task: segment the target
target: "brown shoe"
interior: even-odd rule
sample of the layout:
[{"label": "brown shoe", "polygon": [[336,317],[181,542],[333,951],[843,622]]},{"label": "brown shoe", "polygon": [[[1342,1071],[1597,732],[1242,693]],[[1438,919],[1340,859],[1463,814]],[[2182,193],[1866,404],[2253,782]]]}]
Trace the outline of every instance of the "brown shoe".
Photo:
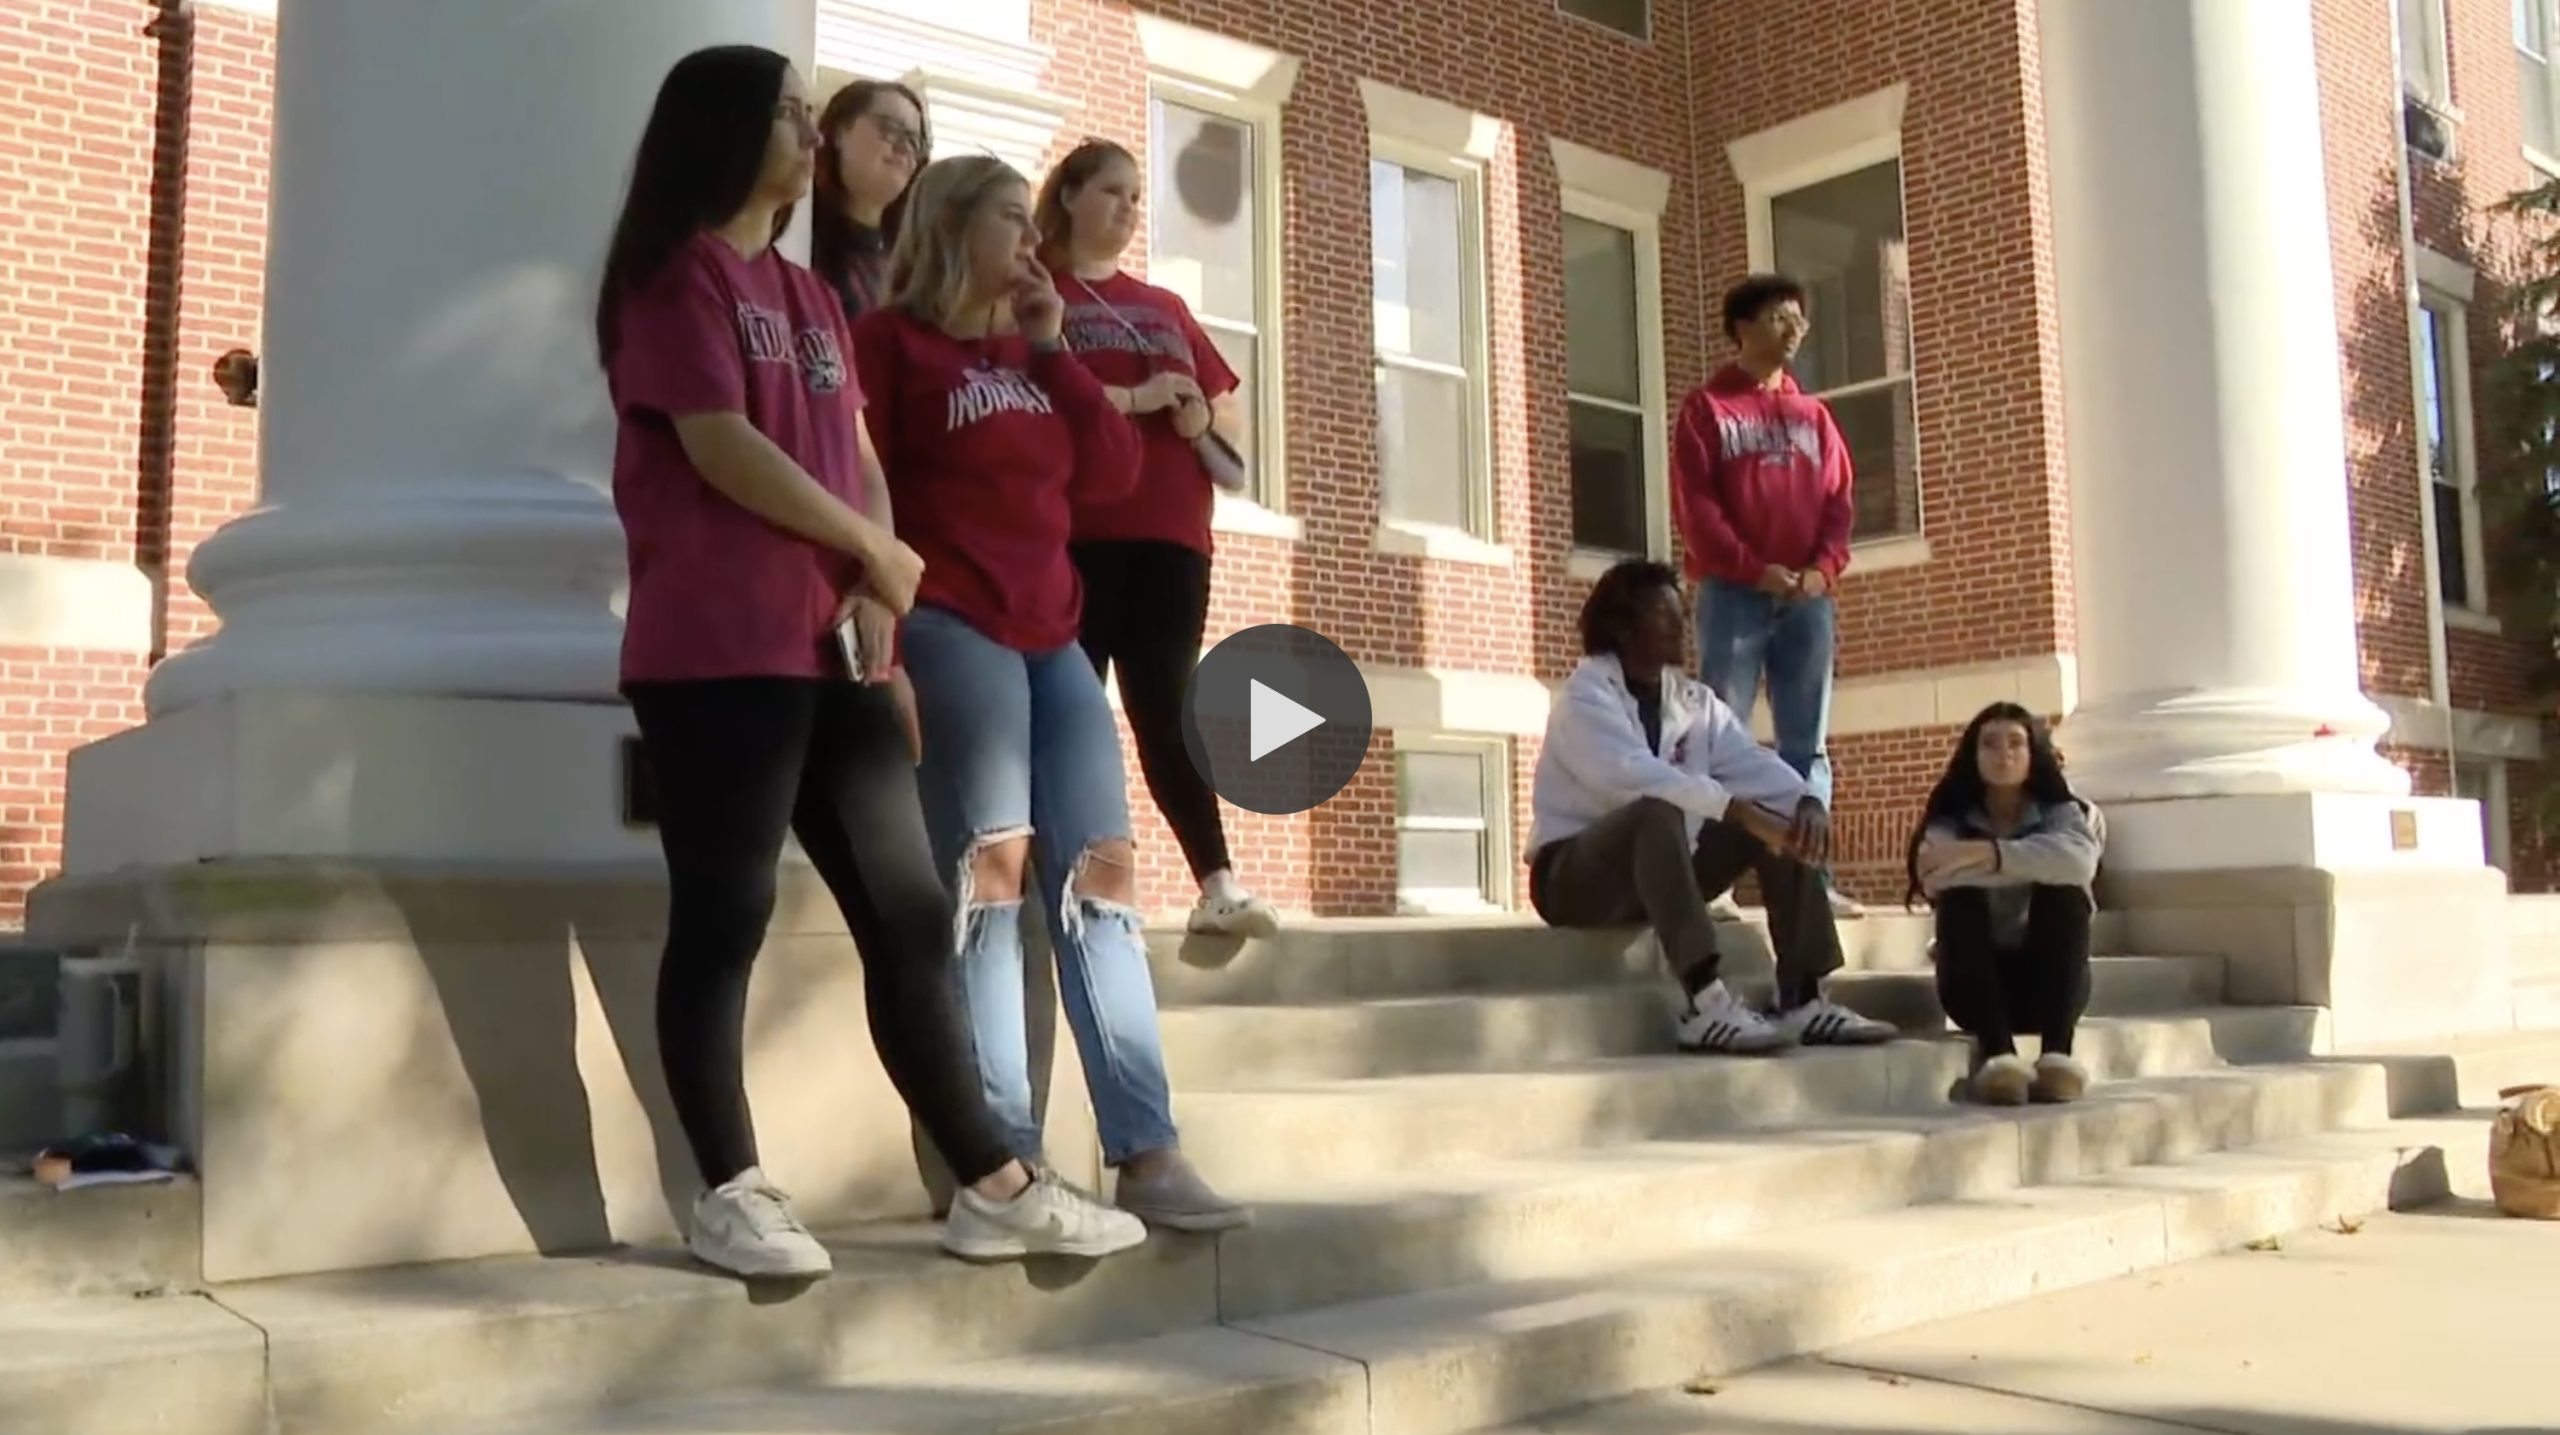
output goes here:
[{"label": "brown shoe", "polygon": [[1250,1209],[1217,1193],[1179,1151],[1154,1153],[1121,1169],[1114,1191],[1114,1204],[1150,1225],[1184,1232],[1207,1233],[1239,1228],[1251,1223]]},{"label": "brown shoe", "polygon": [[2036,1074],[2021,1057],[2012,1053],[1990,1058],[1972,1076],[1969,1085],[1972,1101],[1988,1106],[2019,1106],[2027,1102]]},{"label": "brown shoe", "polygon": [[2062,1104],[2079,1100],[2089,1084],[2089,1076],[2085,1067],[2070,1055],[2063,1053],[2047,1053],[2040,1056],[2035,1066],[2030,1096],[2033,1101],[2044,1104]]}]

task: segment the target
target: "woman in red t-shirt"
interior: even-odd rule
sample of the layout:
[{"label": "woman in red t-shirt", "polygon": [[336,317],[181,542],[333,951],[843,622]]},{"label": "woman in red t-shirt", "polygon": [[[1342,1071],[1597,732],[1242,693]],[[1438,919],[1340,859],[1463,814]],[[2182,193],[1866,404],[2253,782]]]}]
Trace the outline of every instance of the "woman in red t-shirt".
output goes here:
[{"label": "woman in red t-shirt", "polygon": [[919,773],[936,857],[959,894],[962,972],[982,1076],[1020,1156],[1037,1158],[1043,1141],[1030,1078],[1020,917],[1023,898],[1036,888],[1060,969],[1059,989],[1079,1048],[1118,1205],[1153,1223],[1186,1230],[1223,1230],[1247,1218],[1191,1169],[1177,1145],[1152,981],[1136,908],[1135,862],[1116,726],[1099,680],[1077,644],[1081,584],[1067,553],[1071,505],[1126,492],[1136,479],[1140,438],[1061,340],[1062,300],[1035,255],[1029,193],[1020,175],[990,156],[936,160],[917,179],[891,266],[891,301],[854,325],[855,362],[872,403],[864,416],[896,501],[901,533],[926,559],[925,575],[900,636],[925,735]]},{"label": "woman in red t-shirt", "polygon": [[831,1261],[761,1171],[742,1083],[743,1017],[750,970],[771,919],[783,838],[794,833],[839,904],[864,962],[868,1014],[877,1051],[895,1086],[961,1181],[942,1241],[955,1255],[992,1259],[1045,1251],[1101,1255],[1142,1241],[1144,1227],[1017,1161],[980,1088],[950,973],[952,909],[930,851],[886,676],[893,619],[913,602],[920,557],[891,533],[885,486],[855,422],[862,400],[846,359],[850,338],[836,297],[773,245],[809,182],[815,139],[804,82],[781,54],[731,45],[692,53],[666,76],[639,147],[597,300],[597,336],[617,423],[612,492],[628,541],[629,591],[621,673],[654,787],[670,909],[657,995],[657,1032],[672,1102],[708,1188],[693,1207],[687,1245],[702,1260],[746,1276],[818,1275]]},{"label": "woman in red t-shirt", "polygon": [[1133,419],[1144,443],[1138,484],[1130,494],[1076,504],[1071,552],[1085,590],[1080,640],[1098,675],[1114,669],[1148,789],[1184,852],[1202,894],[1187,924],[1195,932],[1268,936],[1279,927],[1273,908],[1237,882],[1215,793],[1187,753],[1181,726],[1186,690],[1200,657],[1211,591],[1213,479],[1198,447],[1203,441],[1234,443],[1238,378],[1176,294],[1121,272],[1118,260],[1135,233],[1142,184],[1135,159],[1118,143],[1091,138],[1072,151],[1047,175],[1034,210],[1045,262],[1060,276],[1066,343],[1103,383],[1115,409]]}]

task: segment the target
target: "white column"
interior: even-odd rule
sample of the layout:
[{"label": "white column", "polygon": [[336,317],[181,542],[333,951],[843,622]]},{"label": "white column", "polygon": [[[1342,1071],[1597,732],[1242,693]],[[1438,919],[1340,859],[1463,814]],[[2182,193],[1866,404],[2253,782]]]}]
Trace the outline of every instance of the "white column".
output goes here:
[{"label": "white column", "polygon": [[675,60],[701,45],[765,44],[813,72],[816,0],[283,0],[279,21],[261,390],[261,507],[225,526],[197,550],[188,577],[224,620],[218,636],[161,664],[146,691],[155,718],[220,697],[279,690],[608,701],[614,698],[623,554],[607,489],[612,431],[591,330],[595,283],[636,143],[660,81]]},{"label": "white column", "polygon": [[2310,0],[2042,0],[2038,6],[2073,517],[2080,700],[2064,739],[2075,785],[2100,800],[2298,794],[2405,795],[2408,778],[2375,751],[2389,720],[2359,689],[2337,313]]}]

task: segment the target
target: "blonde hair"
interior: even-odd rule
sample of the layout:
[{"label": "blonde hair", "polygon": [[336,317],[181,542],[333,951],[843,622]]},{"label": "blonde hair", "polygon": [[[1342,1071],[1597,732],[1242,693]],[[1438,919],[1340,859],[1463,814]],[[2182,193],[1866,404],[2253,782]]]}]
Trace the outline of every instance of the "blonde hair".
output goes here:
[{"label": "blonde hair", "polygon": [[932,161],[916,177],[907,194],[905,216],[891,256],[888,281],[890,303],[938,325],[952,318],[969,286],[967,246],[969,227],[987,201],[1007,183],[1029,189],[1025,177],[1001,160],[989,155],[963,155]]}]

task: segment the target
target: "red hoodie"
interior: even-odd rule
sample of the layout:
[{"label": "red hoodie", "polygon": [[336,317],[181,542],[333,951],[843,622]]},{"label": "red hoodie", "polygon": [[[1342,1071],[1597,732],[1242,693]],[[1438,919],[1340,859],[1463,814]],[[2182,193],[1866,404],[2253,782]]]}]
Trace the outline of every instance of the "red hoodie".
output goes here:
[{"label": "red hoodie", "polygon": [[1825,404],[1803,394],[1790,374],[1772,390],[1737,365],[1727,365],[1692,393],[1682,406],[1673,440],[1673,509],[1685,550],[1685,569],[1690,580],[1714,578],[1755,586],[1769,566],[1818,570],[1835,583],[1847,565],[1854,517],[1852,470],[1847,448]]},{"label": "red hoodie", "polygon": [[853,359],[867,403],[865,417],[890,489],[895,532],[925,560],[917,601],[950,610],[990,639],[1021,652],[1042,652],[1076,641],[1081,615],[1081,584],[1067,553],[1072,504],[1125,495],[1136,483],[1142,441],[1087,368],[1064,348],[1037,354],[1019,334],[960,340],[895,308],[868,312],[852,326]]}]

